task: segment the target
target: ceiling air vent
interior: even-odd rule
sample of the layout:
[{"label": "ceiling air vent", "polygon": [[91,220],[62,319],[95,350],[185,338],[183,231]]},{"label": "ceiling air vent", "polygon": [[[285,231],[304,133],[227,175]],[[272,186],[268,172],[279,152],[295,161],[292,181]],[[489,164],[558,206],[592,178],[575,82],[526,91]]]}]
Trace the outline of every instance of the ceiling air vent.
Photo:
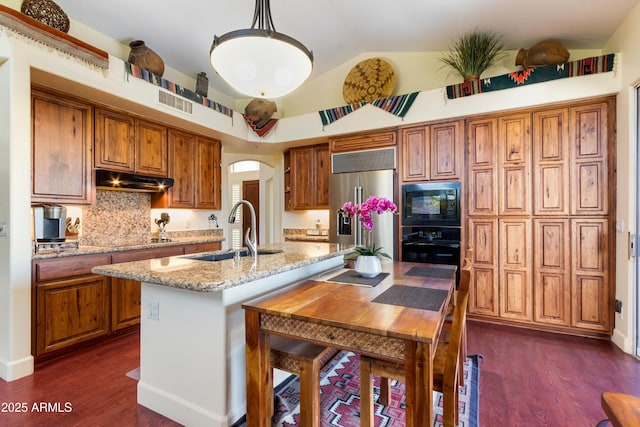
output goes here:
[{"label": "ceiling air vent", "polygon": [[193,103],[188,101],[169,93],[163,91],[159,91],[159,103],[189,114],[192,114]]}]

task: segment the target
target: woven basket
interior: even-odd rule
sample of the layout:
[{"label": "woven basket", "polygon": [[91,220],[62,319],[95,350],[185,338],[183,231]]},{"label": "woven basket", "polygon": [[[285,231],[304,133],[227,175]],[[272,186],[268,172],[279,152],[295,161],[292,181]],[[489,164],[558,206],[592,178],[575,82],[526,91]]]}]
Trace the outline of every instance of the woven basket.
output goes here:
[{"label": "woven basket", "polygon": [[69,19],[65,12],[57,4],[51,0],[23,0],[21,7],[21,12],[26,15],[54,28],[66,33],[69,31],[70,24]]},{"label": "woven basket", "polygon": [[387,97],[391,95],[395,86],[395,75],[392,66],[387,62],[380,58],[371,58],[360,62],[352,68],[345,79],[343,86],[343,97],[346,103],[351,104],[365,101],[368,102],[381,98]]}]

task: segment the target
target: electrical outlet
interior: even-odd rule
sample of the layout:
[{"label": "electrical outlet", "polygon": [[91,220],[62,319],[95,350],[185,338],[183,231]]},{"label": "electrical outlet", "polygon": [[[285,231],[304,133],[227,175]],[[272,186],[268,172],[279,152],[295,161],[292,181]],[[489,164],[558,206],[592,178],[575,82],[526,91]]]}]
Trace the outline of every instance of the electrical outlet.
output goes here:
[{"label": "electrical outlet", "polygon": [[0,221],[0,237],[7,237],[8,235],[8,223],[5,221]]},{"label": "electrical outlet", "polygon": [[151,320],[159,320],[159,302],[150,302],[148,305],[148,311],[147,318]]}]

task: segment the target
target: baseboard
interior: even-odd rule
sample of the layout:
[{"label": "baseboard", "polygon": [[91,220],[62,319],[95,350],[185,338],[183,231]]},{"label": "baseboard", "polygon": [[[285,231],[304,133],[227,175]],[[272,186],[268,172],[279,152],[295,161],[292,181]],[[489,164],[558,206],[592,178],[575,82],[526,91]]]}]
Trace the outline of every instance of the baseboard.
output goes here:
[{"label": "baseboard", "polygon": [[183,399],[178,396],[152,386],[139,380],[137,388],[137,400],[139,404],[181,424],[187,426],[227,427],[229,424],[227,417],[221,416]]},{"label": "baseboard", "polygon": [[0,378],[8,382],[16,380],[33,374],[34,370],[34,359],[31,355],[19,360],[10,362],[0,357]]},{"label": "baseboard", "polygon": [[633,346],[633,340],[629,336],[622,334],[617,328],[615,328],[611,337],[611,341],[622,350],[626,353],[635,356],[635,352]]}]

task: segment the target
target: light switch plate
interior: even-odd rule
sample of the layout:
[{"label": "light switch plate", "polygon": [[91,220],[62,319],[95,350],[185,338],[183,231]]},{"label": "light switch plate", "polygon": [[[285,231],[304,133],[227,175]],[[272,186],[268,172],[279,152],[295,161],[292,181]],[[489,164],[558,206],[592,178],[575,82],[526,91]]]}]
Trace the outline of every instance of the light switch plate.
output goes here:
[{"label": "light switch plate", "polygon": [[8,223],[5,221],[0,221],[0,237],[8,237]]}]

